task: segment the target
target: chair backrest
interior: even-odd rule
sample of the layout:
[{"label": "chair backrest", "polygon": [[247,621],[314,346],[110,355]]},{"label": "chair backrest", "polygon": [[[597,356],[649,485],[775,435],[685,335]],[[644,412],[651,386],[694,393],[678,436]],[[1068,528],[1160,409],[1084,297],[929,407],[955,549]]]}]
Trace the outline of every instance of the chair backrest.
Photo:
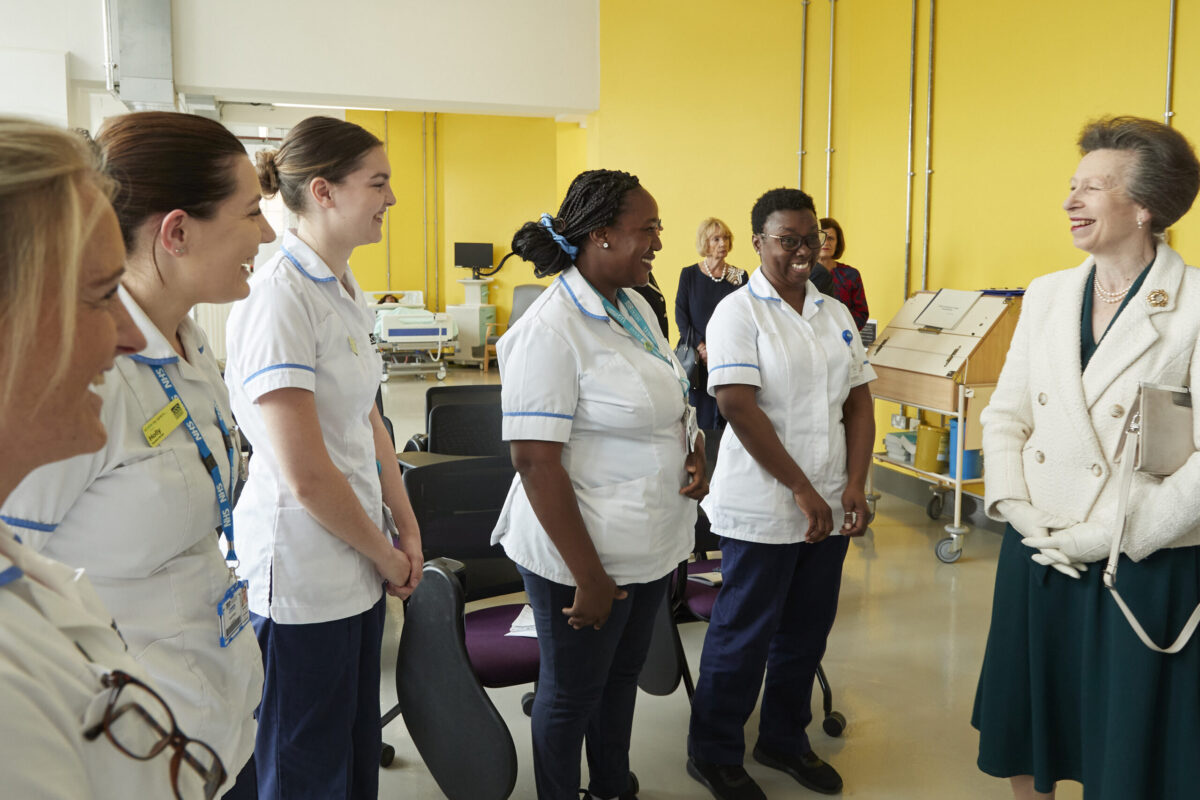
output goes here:
[{"label": "chair backrest", "polygon": [[410,736],[441,791],[451,800],[506,800],[516,785],[517,759],[514,743],[505,723],[471,669],[465,645],[464,596],[458,579],[443,565],[435,561],[424,565],[423,578],[407,603],[395,671],[398,702]]},{"label": "chair backrest", "polygon": [[466,599],[471,600],[523,590],[523,583],[515,567],[499,545],[490,545],[490,538],[516,472],[508,457],[462,459],[409,469],[404,472],[403,480],[420,530],[426,558],[450,557],[466,564]]},{"label": "chair backrest", "polygon": [[539,284],[521,284],[514,287],[513,292],[513,299],[508,324],[509,328],[516,323],[542,292],[545,287]]},{"label": "chair backrest", "polygon": [[501,400],[501,386],[497,384],[484,384],[480,385],[442,385],[432,386],[427,390],[425,398],[425,418],[427,425],[426,434],[429,430],[428,423],[430,412],[435,406],[447,404],[463,405],[476,403],[483,404],[499,404]]},{"label": "chair backrest", "polygon": [[509,446],[502,438],[502,413],[499,401],[492,403],[443,404],[435,405],[430,411],[428,419],[428,452],[452,455],[475,456],[509,456]]}]

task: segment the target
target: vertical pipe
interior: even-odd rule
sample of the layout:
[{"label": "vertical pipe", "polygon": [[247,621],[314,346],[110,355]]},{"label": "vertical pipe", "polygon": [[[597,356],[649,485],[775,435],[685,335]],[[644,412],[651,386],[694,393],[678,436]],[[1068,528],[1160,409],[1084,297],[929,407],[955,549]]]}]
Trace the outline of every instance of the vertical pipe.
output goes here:
[{"label": "vertical pipe", "polygon": [[434,191],[433,195],[434,205],[434,247],[435,269],[434,277],[435,285],[435,310],[441,308],[440,290],[441,286],[439,241],[440,235],[438,205],[438,163],[437,159],[438,147],[438,115],[434,111],[433,126],[433,154],[434,168],[433,172],[434,178],[433,185]]},{"label": "vertical pipe", "polygon": [[914,123],[916,51],[917,9],[917,0],[912,0],[910,32],[910,67],[908,113],[906,191],[904,265],[904,278],[902,302],[907,300],[911,279],[911,251],[912,203],[913,187]]},{"label": "vertical pipe", "polygon": [[834,45],[835,16],[836,0],[829,0],[830,6],[829,49],[827,115],[826,181],[825,186],[825,216],[832,216],[831,187],[831,174],[833,147],[832,140],[833,116]]},{"label": "vertical pipe", "polygon": [[811,0],[802,0],[802,36],[800,60],[800,108],[799,127],[797,181],[797,188],[803,190],[803,160],[805,155],[804,144],[805,87],[806,83],[807,18],[807,10]]},{"label": "vertical pipe", "polygon": [[931,136],[934,66],[934,43],[935,9],[936,0],[929,0],[929,29],[926,120],[925,179],[924,220],[921,287],[923,290],[928,288],[928,262],[930,215],[930,195],[932,170],[931,165]]},{"label": "vertical pipe", "polygon": [[1174,113],[1172,109],[1175,34],[1176,12],[1176,0],[1171,0],[1170,5],[1166,82],[1166,91],[1164,117],[1164,123],[1170,127]]},{"label": "vertical pipe", "polygon": [[101,0],[104,43],[104,64],[106,87],[108,93],[115,96],[115,87],[112,40],[111,8],[109,0]]},{"label": "vertical pipe", "polygon": [[428,238],[428,180],[427,135],[426,126],[428,113],[423,112],[422,117],[422,179],[423,201],[422,209],[423,235],[423,267],[424,287],[423,302],[428,305],[429,299],[428,252],[429,251]]},{"label": "vertical pipe", "polygon": [[[385,247],[385,261],[386,289],[392,290],[391,269],[391,264],[390,221],[391,215],[389,212],[385,217],[384,239]],[[391,157],[389,146],[388,115],[386,109],[383,113],[384,123],[384,148],[390,162]]]}]

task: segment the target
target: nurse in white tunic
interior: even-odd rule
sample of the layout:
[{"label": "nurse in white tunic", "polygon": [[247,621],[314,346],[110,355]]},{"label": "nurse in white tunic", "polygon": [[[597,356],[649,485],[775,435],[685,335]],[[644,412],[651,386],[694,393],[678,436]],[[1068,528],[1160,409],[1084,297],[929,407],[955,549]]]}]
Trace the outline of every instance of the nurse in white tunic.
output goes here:
[{"label": "nurse in white tunic", "polygon": [[[3,513],[28,543],[54,559],[87,569],[98,592],[117,621],[134,657],[150,672],[183,729],[213,745],[228,769],[230,791],[252,754],[256,727],[253,716],[261,691],[261,659],[251,631],[238,628],[248,622],[244,586],[236,574],[236,541],[231,514],[239,452],[224,384],[203,332],[187,315],[195,304],[230,302],[248,294],[248,269],[261,243],[272,241],[275,233],[262,215],[256,173],[239,140],[217,122],[193,115],[145,111],[109,120],[98,136],[106,173],[120,186],[115,205],[129,256],[120,296],[148,345],[138,353],[122,359],[98,392],[103,399],[102,419],[109,431],[108,443],[99,451],[44,467],[26,478],[3,506]],[[234,797],[254,785],[252,768]]]},{"label": "nurse in white tunic", "polygon": [[636,177],[623,172],[594,169],[575,178],[556,217],[528,223],[513,238],[513,252],[534,263],[538,276],[558,276],[499,343],[504,429],[518,473],[493,536],[520,569],[534,614],[541,658],[540,675],[531,721],[537,794],[541,800],[578,800],[581,747],[586,737],[590,780],[587,794],[593,798],[635,798],[638,786],[629,769],[629,741],[639,674],[647,652],[655,613],[661,606],[670,573],[691,551],[698,498],[705,494],[703,443],[686,400],[687,381],[649,306],[631,287],[646,284],[655,253],[661,249],[658,206]]},{"label": "nurse in white tunic", "polygon": [[747,285],[719,304],[708,326],[709,387],[729,425],[724,433],[709,497],[702,504],[721,540],[724,579],[705,640],[690,725],[688,771],[717,797],[755,800],[764,794],[743,769],[744,725],[754,707],[765,672],[758,743],[753,754],[760,763],[786,772],[807,788],[826,793],[840,792],[842,782],[836,771],[812,752],[806,733],[813,680],[834,619],[848,536],[861,536],[867,525],[865,482],[874,435],[872,404],[867,384],[874,377],[850,314],[841,303],[818,292],[809,278],[823,239],[811,198],[799,190],[777,189],[762,195],[751,212],[753,243],[763,262]]},{"label": "nurse in white tunic", "polygon": [[[120,229],[106,196],[108,184],[94,172],[92,155],[77,135],[36,123],[0,117],[0,313],[0,491],[0,504],[36,466],[99,449],[107,440],[99,400],[88,386],[115,377],[110,369],[116,356],[140,351],[147,343],[116,296],[125,261]],[[154,681],[132,656],[84,572],[47,558],[19,541],[32,530],[0,524],[0,777],[0,793],[11,798],[113,798],[215,797],[225,775],[210,749],[193,741],[177,770],[171,769],[176,750],[132,713],[113,725],[105,725],[105,711],[114,699],[119,706],[137,703],[169,730],[168,712],[150,691],[128,680]],[[113,744],[135,745],[129,734],[159,752],[148,760],[134,760]],[[91,533],[107,535],[102,522],[93,521]]]},{"label": "nurse in white tunic", "polygon": [[[379,693],[385,581],[391,593],[406,597],[420,580],[422,557],[420,537],[400,476],[394,448],[374,403],[383,366],[370,338],[375,318],[347,263],[355,246],[381,241],[383,216],[393,203],[388,159],[378,139],[355,124],[314,116],[293,127],[278,151],[259,154],[259,180],[268,195],[279,191],[300,225],[284,235],[280,252],[255,271],[250,297],[235,305],[227,325],[228,361],[225,375],[235,413],[254,448],[248,480],[235,515],[240,554],[250,585],[250,607],[266,667],[256,752],[260,798],[375,798],[377,791],[381,739]],[[399,530],[390,538],[385,531],[385,503]]]}]

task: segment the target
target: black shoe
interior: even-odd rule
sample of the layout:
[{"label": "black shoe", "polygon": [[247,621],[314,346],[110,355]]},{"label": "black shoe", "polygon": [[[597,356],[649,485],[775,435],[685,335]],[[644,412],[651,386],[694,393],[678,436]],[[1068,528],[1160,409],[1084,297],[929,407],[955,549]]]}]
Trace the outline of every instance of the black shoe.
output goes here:
[{"label": "black shoe", "polygon": [[687,764],[687,773],[703,785],[719,800],[766,800],[766,795],[740,764],[722,765],[714,764],[689,757]]},{"label": "black shoe", "polygon": [[[640,786],[636,774],[630,771],[629,776],[629,787],[614,799],[616,800],[638,800],[637,796]],[[586,789],[581,788],[579,792],[581,800],[599,800]]]},{"label": "black shoe", "polygon": [[801,756],[785,756],[769,751],[760,744],[753,751],[754,758],[763,765],[786,772],[806,788],[824,794],[837,794],[843,789],[843,782],[836,770],[810,750]]}]

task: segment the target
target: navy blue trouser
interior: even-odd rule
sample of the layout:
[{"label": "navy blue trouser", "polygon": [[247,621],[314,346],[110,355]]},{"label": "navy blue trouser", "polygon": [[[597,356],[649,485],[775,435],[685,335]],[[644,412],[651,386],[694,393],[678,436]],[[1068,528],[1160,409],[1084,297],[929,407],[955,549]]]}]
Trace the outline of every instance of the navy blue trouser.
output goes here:
[{"label": "navy blue trouser", "polygon": [[386,604],[382,597],[371,609],[351,617],[322,623],[283,624],[252,614],[252,621],[264,656],[264,685],[255,750],[259,797],[263,800],[373,800],[377,799],[381,742],[379,693],[380,683],[380,656]]},{"label": "navy blue trouser", "polygon": [[598,798],[614,798],[629,788],[629,745],[639,675],[646,657],[656,615],[665,595],[669,576],[644,584],[622,585],[629,597],[614,601],[611,614],[602,629],[572,629],[561,609],[573,606],[575,588],[550,581],[519,567],[534,615],[540,654],[540,670],[531,723],[536,788],[539,800],[578,800],[580,783],[580,750],[585,739],[590,778],[588,790]]},{"label": "navy blue trouser", "polygon": [[805,729],[812,719],[811,702],[813,682],[836,614],[843,564],[849,540],[843,536],[832,536],[821,542],[778,545],[755,543],[721,537],[723,581],[704,642],[689,731],[689,756],[716,764],[742,764],[744,755],[744,728],[763,685],[758,742],[771,751],[786,756],[798,756],[811,750]]}]

